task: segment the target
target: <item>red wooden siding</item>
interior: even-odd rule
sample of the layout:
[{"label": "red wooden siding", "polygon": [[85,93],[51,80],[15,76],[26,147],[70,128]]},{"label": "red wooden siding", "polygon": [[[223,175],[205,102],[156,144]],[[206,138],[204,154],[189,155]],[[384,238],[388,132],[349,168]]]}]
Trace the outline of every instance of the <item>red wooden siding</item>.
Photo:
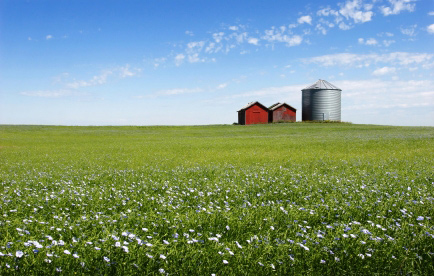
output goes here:
[{"label": "red wooden siding", "polygon": [[282,106],[272,111],[272,122],[286,121],[290,121],[295,122],[296,120],[296,111],[292,109],[285,105]]},{"label": "red wooden siding", "polygon": [[268,111],[257,104],[255,104],[245,110],[245,125],[252,124],[268,123]]}]

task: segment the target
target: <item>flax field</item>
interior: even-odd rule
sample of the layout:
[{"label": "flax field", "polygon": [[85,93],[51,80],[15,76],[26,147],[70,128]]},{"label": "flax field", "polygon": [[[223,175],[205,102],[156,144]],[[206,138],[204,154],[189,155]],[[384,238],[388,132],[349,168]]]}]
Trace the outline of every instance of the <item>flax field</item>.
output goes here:
[{"label": "flax field", "polygon": [[325,124],[294,123],[245,126],[220,125],[210,126],[89,127],[43,126],[0,126],[0,275],[434,275],[434,127],[401,127],[329,123]]}]

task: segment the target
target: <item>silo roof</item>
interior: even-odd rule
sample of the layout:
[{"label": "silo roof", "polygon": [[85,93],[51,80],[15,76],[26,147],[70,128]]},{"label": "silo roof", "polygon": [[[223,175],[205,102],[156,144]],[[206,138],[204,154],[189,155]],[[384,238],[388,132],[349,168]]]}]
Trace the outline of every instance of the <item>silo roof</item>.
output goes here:
[{"label": "silo roof", "polygon": [[311,90],[315,89],[322,90],[341,90],[341,89],[328,82],[324,80],[319,79],[317,82],[301,90]]}]

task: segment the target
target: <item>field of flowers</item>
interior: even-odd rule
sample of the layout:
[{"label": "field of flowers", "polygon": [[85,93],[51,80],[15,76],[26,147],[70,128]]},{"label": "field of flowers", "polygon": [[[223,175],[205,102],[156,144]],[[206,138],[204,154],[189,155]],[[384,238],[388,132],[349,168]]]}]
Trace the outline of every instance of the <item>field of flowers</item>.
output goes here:
[{"label": "field of flowers", "polygon": [[0,126],[0,275],[94,274],[99,275],[344,275],[392,274],[397,275],[432,275],[434,271],[434,128],[373,126],[344,124],[305,124],[303,123],[247,126],[115,127],[5,126]]}]

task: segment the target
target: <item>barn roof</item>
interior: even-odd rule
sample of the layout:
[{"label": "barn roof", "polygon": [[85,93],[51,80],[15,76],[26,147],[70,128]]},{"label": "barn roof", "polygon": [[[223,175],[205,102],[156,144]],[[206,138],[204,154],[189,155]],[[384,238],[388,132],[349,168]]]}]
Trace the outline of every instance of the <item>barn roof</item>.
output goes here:
[{"label": "barn roof", "polygon": [[301,90],[341,90],[341,89],[326,81],[327,80],[322,80],[320,78],[317,82]]},{"label": "barn roof", "polygon": [[296,110],[295,108],[286,103],[276,103],[269,107],[269,110],[273,111],[281,107],[281,106],[285,106],[291,109]]},{"label": "barn roof", "polygon": [[255,102],[251,102],[244,107],[237,111],[239,112],[247,109],[256,104],[257,104],[264,109],[268,111],[268,108],[261,104],[260,102],[256,101]]}]

